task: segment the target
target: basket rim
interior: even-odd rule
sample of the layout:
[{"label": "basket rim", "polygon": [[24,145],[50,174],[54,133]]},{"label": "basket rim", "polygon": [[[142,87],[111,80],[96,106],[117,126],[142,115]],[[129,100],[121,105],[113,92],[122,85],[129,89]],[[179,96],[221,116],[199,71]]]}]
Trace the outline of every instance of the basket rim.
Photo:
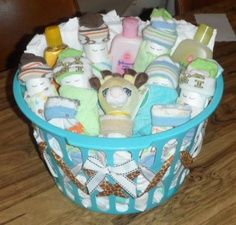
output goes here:
[{"label": "basket rim", "polygon": [[48,132],[53,135],[58,136],[65,138],[68,144],[81,147],[90,149],[92,148],[99,149],[103,149],[107,151],[112,150],[124,150],[142,148],[146,148],[152,145],[153,142],[158,142],[164,140],[173,138],[182,134],[201,123],[205,120],[215,111],[219,104],[222,98],[224,89],[224,82],[222,73],[217,79],[215,93],[209,105],[199,114],[193,118],[189,121],[177,127],[170,130],[165,131],[161,133],[144,136],[134,136],[126,138],[115,138],[99,137],[84,135],[76,134],[70,131],[65,130],[54,126],[36,115],[36,114],[32,112],[28,105],[25,101],[23,97],[21,84],[18,78],[19,71],[18,69],[14,76],[13,83],[13,94],[17,105],[25,116],[32,122],[42,129],[46,130]]}]

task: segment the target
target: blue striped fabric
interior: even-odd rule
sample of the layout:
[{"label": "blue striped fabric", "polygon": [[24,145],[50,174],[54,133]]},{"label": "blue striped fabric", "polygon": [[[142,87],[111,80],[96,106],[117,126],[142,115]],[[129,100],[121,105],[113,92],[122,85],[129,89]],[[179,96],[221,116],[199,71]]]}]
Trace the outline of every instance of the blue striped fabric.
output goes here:
[{"label": "blue striped fabric", "polygon": [[149,65],[146,71],[146,73],[150,76],[148,77],[152,79],[155,77],[163,77],[169,80],[170,80],[173,85],[174,88],[176,88],[178,84],[178,80],[180,72],[180,68],[177,64],[172,61],[168,55],[163,55],[159,57]]},{"label": "blue striped fabric", "polygon": [[151,26],[154,27],[156,29],[163,29],[175,32],[176,28],[176,24],[172,22],[173,23],[169,22],[169,23],[165,21],[153,20],[152,19]]},{"label": "blue striped fabric", "polygon": [[172,27],[171,23],[164,22],[158,21],[156,21],[154,22],[155,28],[152,24],[148,26],[144,29],[143,34],[143,36],[144,40],[148,40],[156,43],[170,49],[171,48],[172,48],[176,41],[177,37],[176,27],[174,26]]}]

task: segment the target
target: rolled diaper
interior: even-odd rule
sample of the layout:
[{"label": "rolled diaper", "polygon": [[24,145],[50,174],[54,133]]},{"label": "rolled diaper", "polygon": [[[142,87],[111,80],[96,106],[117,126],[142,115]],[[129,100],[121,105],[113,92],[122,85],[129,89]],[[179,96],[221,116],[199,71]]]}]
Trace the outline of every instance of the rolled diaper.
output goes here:
[{"label": "rolled diaper", "polygon": [[211,59],[205,59],[197,58],[189,64],[185,71],[180,75],[179,84],[181,89],[180,94],[178,101],[181,104],[187,104],[191,106],[192,110],[192,117],[197,115],[209,104],[210,98],[214,95],[215,91],[216,81],[216,77],[223,72],[223,69],[219,66],[217,62]]},{"label": "rolled diaper", "polygon": [[45,105],[44,116],[45,114],[45,119],[51,123],[52,124],[60,128],[69,130],[76,133],[80,133],[80,134],[84,132],[84,128],[80,122],[75,119],[79,105],[79,101],[61,97],[49,97]]},{"label": "rolled diaper", "polygon": [[150,17],[151,17],[151,25],[144,29],[143,34],[145,40],[148,40],[156,43],[167,48],[167,49],[171,49],[174,44],[175,44],[177,37],[176,25],[172,17],[168,11],[162,8],[163,9],[153,9],[153,10]]},{"label": "rolled diaper", "polygon": [[43,57],[35,55],[36,54],[28,53],[24,52],[21,57],[20,60],[18,67],[20,68],[29,63],[34,62],[40,62],[44,64],[46,64],[46,60]]},{"label": "rolled diaper", "polygon": [[223,72],[223,68],[214,60],[212,59],[208,59],[198,58],[196,59],[190,63],[188,67],[188,71],[195,70],[202,72],[205,76],[208,76],[213,78],[217,78]]},{"label": "rolled diaper", "polygon": [[185,104],[190,106],[192,110],[191,116],[192,118],[199,114],[207,105],[209,101],[209,98],[197,92],[185,89],[181,89],[180,94],[177,100],[177,103],[181,104]]},{"label": "rolled diaper", "polygon": [[81,57],[82,53],[81,51],[75,49],[67,48],[60,53],[58,59],[56,66],[55,64],[54,73],[56,82],[61,86],[59,90],[60,96],[71,99],[80,101],[80,106],[77,111],[76,116],[76,120],[80,122],[84,128],[84,134],[91,135],[98,135],[99,133],[98,111],[97,104],[97,94],[94,90],[90,89],[90,85],[88,81],[91,75],[91,67],[88,60],[85,58]]},{"label": "rolled diaper", "polygon": [[127,137],[132,136],[133,121],[130,118],[130,117],[123,115],[104,115],[100,117],[100,132],[102,136],[109,137]]},{"label": "rolled diaper", "polygon": [[151,84],[152,85],[148,85],[148,89],[149,89],[143,102],[135,118],[134,123],[134,127],[133,131],[134,135],[140,136],[144,135],[148,135],[152,133],[151,114],[151,109],[153,105],[159,104],[163,105],[168,104],[175,104],[178,96],[177,92],[175,89],[163,86]]},{"label": "rolled diaper", "polygon": [[42,57],[29,53],[24,53],[21,58],[20,60],[19,67],[19,75],[18,77],[20,81],[24,83],[33,78],[41,78],[43,77],[48,78],[52,78],[52,69],[47,66],[45,61]]},{"label": "rolled diaper", "polygon": [[79,100],[80,104],[80,106],[78,109],[76,116],[77,121],[78,121],[83,125],[84,129],[84,134],[94,136],[99,134],[99,124],[98,103],[98,99],[96,90],[77,87],[70,85],[62,85],[59,90],[60,96],[65,97],[70,99]]},{"label": "rolled diaper", "polygon": [[142,42],[134,65],[134,69],[138,72],[142,72],[146,70],[150,63],[157,57],[164,54],[169,54],[171,49],[176,42],[177,36],[176,25],[171,15],[164,9],[154,9],[151,15],[151,22],[143,31],[143,42]]},{"label": "rolled diaper", "polygon": [[171,105],[155,105],[153,106],[151,111],[152,119],[152,125],[155,126],[165,127],[168,126],[175,127],[180,125],[188,121],[191,117],[191,107],[187,105],[173,104],[169,104]]},{"label": "rolled diaper", "polygon": [[179,84],[180,88],[183,89],[198,93],[201,95],[208,97],[210,97],[214,95],[216,83],[216,80],[213,78],[203,75],[203,73],[200,74],[198,71],[193,70],[186,74],[187,73],[181,74]]},{"label": "rolled diaper", "polygon": [[54,86],[48,78],[35,78],[31,79],[26,82],[26,89],[24,97],[25,100],[33,112],[40,117],[44,119],[44,113],[45,101],[46,103],[48,97],[51,96],[57,96],[58,94]]},{"label": "rolled diaper", "polygon": [[37,78],[32,78],[26,81],[25,83],[26,89],[25,96],[31,97],[39,95],[41,96],[45,96],[46,99],[46,96],[57,96],[58,94],[54,85],[51,81],[50,79],[43,77],[39,77]]},{"label": "rolled diaper", "polygon": [[41,57],[28,53],[24,53],[22,56],[19,64],[20,68],[19,76],[19,80],[25,85],[26,89],[24,96],[25,100],[33,112],[40,117],[44,119],[44,106],[46,101],[49,96],[57,96],[58,94],[52,79],[52,70],[45,64],[45,60]]},{"label": "rolled diaper", "polygon": [[145,72],[148,74],[148,84],[155,84],[172,88],[177,88],[180,71],[180,67],[178,63],[173,62],[169,55],[164,55],[157,57],[148,67]]},{"label": "rolled diaper", "polygon": [[108,26],[104,23],[102,15],[98,13],[88,13],[80,17],[80,21],[79,38],[81,43],[82,43],[85,54],[87,58],[91,61],[93,74],[98,77],[101,78],[101,71],[106,70],[111,70],[111,60],[108,55],[108,51],[109,31]]},{"label": "rolled diaper", "polygon": [[77,109],[79,106],[79,101],[73,100],[66,98],[58,96],[56,97],[49,97],[45,105],[45,112],[44,112],[46,121],[47,120],[50,120],[54,118],[60,118],[71,119],[75,118],[76,112],[77,114]]},{"label": "rolled diaper", "polygon": [[199,94],[207,97],[211,97],[214,95],[216,83],[216,79],[218,72],[218,66],[216,62],[212,60],[204,59],[197,58],[197,59],[190,63],[185,71],[180,75],[179,84],[180,88],[183,89],[194,92],[199,93]]},{"label": "rolled diaper", "polygon": [[79,21],[80,25],[79,32],[79,39],[80,41],[83,45],[88,44],[92,44],[96,43],[107,42],[109,39],[109,31],[108,26],[104,23],[102,15],[98,13],[87,13],[82,16],[81,16]]},{"label": "rolled diaper", "polygon": [[56,82],[62,86],[63,85],[71,85],[79,87],[88,88],[90,87],[88,80],[91,75],[91,67],[88,60],[82,57],[81,58],[82,52],[82,51],[70,48],[67,48],[60,53],[58,59],[53,71]]}]

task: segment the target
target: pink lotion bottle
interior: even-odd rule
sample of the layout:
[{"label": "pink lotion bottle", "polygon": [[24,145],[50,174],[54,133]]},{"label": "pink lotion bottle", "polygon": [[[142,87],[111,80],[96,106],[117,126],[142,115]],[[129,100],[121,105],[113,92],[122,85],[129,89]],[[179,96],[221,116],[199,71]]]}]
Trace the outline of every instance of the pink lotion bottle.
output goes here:
[{"label": "pink lotion bottle", "polygon": [[117,73],[123,74],[125,69],[129,68],[133,68],[134,63],[141,43],[142,39],[138,34],[139,20],[133,17],[125,17],[123,20],[123,29],[122,33],[115,36],[112,41],[110,52],[110,54],[112,58],[112,72]]}]

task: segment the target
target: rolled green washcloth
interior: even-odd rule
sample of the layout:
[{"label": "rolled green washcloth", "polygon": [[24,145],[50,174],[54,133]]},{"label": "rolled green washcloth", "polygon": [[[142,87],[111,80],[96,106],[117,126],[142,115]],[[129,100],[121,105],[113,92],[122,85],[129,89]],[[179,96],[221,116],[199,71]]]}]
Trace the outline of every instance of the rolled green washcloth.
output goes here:
[{"label": "rolled green washcloth", "polygon": [[84,126],[85,134],[88,135],[95,136],[99,134],[99,121],[98,106],[98,102],[97,93],[95,90],[76,87],[68,85],[62,85],[59,90],[60,96],[72,99],[79,100],[80,102],[80,107],[79,107],[76,115],[76,119]]},{"label": "rolled green washcloth", "polygon": [[188,67],[188,71],[193,70],[193,69],[196,70],[203,72],[206,76],[208,76],[212,78],[217,78],[223,72],[223,68],[214,60],[212,59],[208,59],[198,58],[196,59],[190,63]]},{"label": "rolled green washcloth", "polygon": [[91,66],[89,62],[86,58],[81,57],[82,53],[82,51],[70,48],[68,48],[64,50],[59,54],[58,60],[53,70],[55,79],[58,84],[62,86],[65,85],[71,85],[83,88],[89,88],[90,86],[88,82],[88,80],[92,73],[91,70]]},{"label": "rolled green washcloth", "polygon": [[171,15],[164,9],[154,9],[151,15],[151,22],[143,31],[143,42],[142,42],[137,56],[135,61],[134,68],[137,72],[141,72],[146,70],[147,66],[157,57],[164,54],[169,54],[171,49],[174,45],[176,41],[177,37],[176,25]]}]

